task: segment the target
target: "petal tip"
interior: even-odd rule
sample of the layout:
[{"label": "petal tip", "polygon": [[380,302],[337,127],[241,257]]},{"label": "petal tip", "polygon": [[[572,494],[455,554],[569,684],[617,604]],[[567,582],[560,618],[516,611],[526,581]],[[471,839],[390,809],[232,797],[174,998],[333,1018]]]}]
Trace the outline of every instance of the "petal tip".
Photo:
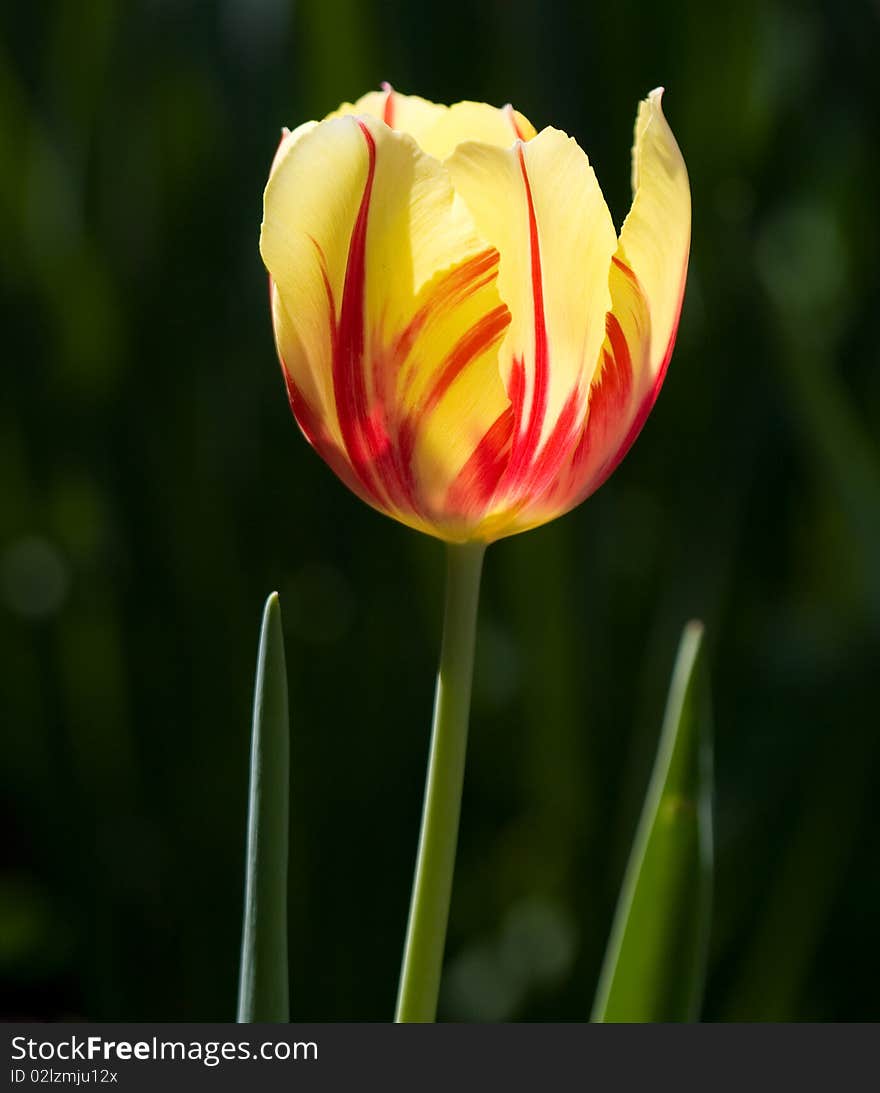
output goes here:
[{"label": "petal tip", "polygon": [[664,86],[658,86],[649,92],[644,101],[644,105],[654,114],[663,114],[662,101],[665,90]]}]

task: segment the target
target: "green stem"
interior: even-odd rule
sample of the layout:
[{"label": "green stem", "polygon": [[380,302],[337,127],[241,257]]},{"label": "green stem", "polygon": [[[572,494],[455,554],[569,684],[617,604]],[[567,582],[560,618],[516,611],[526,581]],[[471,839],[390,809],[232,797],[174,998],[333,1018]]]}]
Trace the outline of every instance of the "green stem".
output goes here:
[{"label": "green stem", "polygon": [[448,544],[444,627],[435,699],[432,738],[417,859],[395,1020],[402,1023],[435,1021],[454,869],[465,761],[480,578],[485,545],[481,543]]}]

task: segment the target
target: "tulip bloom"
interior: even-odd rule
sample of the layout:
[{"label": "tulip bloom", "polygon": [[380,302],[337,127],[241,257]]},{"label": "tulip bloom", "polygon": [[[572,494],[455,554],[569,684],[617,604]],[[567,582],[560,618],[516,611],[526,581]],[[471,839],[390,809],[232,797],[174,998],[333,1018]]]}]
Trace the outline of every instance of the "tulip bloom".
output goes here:
[{"label": "tulip bloom", "polygon": [[661,109],[661,88],[639,105],[632,159],[633,205],[618,236],[588,158],[573,139],[553,127],[539,132],[515,110],[464,101],[448,108],[386,88],[283,135],[266,189],[260,250],[270,274],[273,327],[291,406],[304,435],[340,478],[365,501],[399,521],[450,542],[491,541],[544,523],[576,506],[604,482],[628,451],[657,398],[672,351],[684,290],[690,238],[690,194],[684,161]]}]

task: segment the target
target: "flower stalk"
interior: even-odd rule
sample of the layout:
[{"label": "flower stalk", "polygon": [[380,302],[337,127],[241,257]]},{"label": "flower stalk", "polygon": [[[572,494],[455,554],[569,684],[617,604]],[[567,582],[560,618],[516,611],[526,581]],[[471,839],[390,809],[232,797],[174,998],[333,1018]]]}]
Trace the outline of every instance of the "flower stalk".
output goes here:
[{"label": "flower stalk", "polygon": [[465,765],[479,591],[485,543],[447,544],[447,572],[444,622],[422,822],[395,1018],[398,1023],[423,1023],[435,1021],[453,879]]}]

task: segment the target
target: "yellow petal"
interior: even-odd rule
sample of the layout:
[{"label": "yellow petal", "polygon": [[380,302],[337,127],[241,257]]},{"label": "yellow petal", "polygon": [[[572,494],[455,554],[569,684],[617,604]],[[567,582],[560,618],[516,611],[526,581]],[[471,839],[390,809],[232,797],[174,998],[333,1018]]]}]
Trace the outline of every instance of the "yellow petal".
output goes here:
[{"label": "yellow petal", "polygon": [[662,111],[662,88],[657,88],[640,105],[636,122],[632,160],[633,204],[621,230],[619,256],[634,272],[646,297],[651,323],[650,367],[655,375],[662,370],[672,348],[683,297],[690,242],[691,205],[688,177],[683,158]]},{"label": "yellow petal", "polygon": [[327,118],[351,115],[371,116],[400,131],[408,133],[421,145],[421,140],[446,113],[447,107],[435,104],[418,96],[403,95],[386,84],[381,91],[368,92],[354,103],[344,103]]},{"label": "yellow petal", "polygon": [[495,286],[497,255],[481,238],[441,164],[420,151],[412,139],[368,117],[341,116],[312,127],[277,158],[266,192],[261,251],[275,286],[273,305],[279,352],[302,403],[297,416],[308,437],[331,464],[325,448],[338,449],[348,461],[363,497],[415,527],[434,517],[447,488],[483,434],[509,403],[497,368],[497,347],[508,320]]},{"label": "yellow petal", "polygon": [[461,504],[448,505],[450,488],[495,422],[510,410],[498,367],[498,350],[511,318],[497,291],[498,251],[487,247],[433,280],[420,294],[405,353],[400,353],[397,380],[397,400],[402,416],[399,434],[404,447],[410,446],[407,438],[412,436],[413,464],[425,512],[454,526],[470,507],[470,497]]},{"label": "yellow petal", "polygon": [[425,151],[439,159],[446,159],[460,144],[470,141],[477,142],[508,149],[518,140],[528,140],[535,136],[535,129],[524,116],[510,107],[498,108],[482,103],[464,101],[455,104],[447,109],[426,132],[418,137],[420,145]]},{"label": "yellow petal", "polygon": [[376,505],[376,498],[359,479],[351,465],[338,428],[331,378],[314,372],[275,285],[271,283],[271,305],[276,343],[291,409],[305,437],[337,475],[351,490],[368,503]]},{"label": "yellow petal", "polygon": [[273,160],[270,172],[274,171],[276,165],[280,160],[304,135],[312,130],[318,123],[314,121],[308,121],[300,125],[291,131],[285,127],[282,131],[282,137],[280,141]]},{"label": "yellow petal", "polygon": [[465,206],[455,195],[448,174],[435,159],[422,153],[408,136],[371,123],[377,156],[366,244],[366,325],[371,334],[367,382],[368,396],[393,409],[397,417],[387,423],[395,443],[402,445],[399,457],[406,461],[410,440],[407,430],[414,427],[412,462],[414,487],[425,511],[435,514],[441,510],[446,490],[486,430],[509,403],[498,369],[498,345],[509,321],[497,290],[497,256],[478,232]]},{"label": "yellow petal", "polygon": [[510,147],[516,139],[529,140],[535,136],[535,129],[525,116],[508,105],[500,109],[484,103],[465,101],[449,106],[435,104],[417,96],[404,95],[385,85],[382,91],[369,92],[354,103],[343,103],[329,118],[347,115],[368,115],[384,122],[392,128],[409,133],[424,151],[438,159],[445,159],[461,142],[477,141],[501,147]]},{"label": "yellow petal", "polygon": [[279,296],[274,307],[276,338],[287,371],[336,440],[341,443],[333,390],[332,331],[342,290],[351,235],[367,176],[367,154],[355,122],[342,119],[298,129],[283,142],[276,157],[264,197],[264,213],[260,243],[261,253]]},{"label": "yellow petal", "polygon": [[556,129],[545,129],[534,139],[508,150],[477,144],[462,144],[446,162],[458,194],[464,199],[480,231],[500,252],[499,292],[513,315],[501,353],[502,372],[518,414],[515,442],[520,454],[512,459],[511,476],[528,485],[527,469],[539,460],[543,448],[573,397],[583,406],[605,334],[605,316],[610,304],[609,269],[617,241],[611,218],[588,159],[574,141]]},{"label": "yellow petal", "polygon": [[635,441],[657,398],[669,360],[678,323],[687,266],[690,229],[690,199],[685,165],[661,110],[659,89],[641,104],[636,124],[633,158],[634,204],[623,228],[610,273],[611,310],[606,318],[606,335],[590,391],[589,404],[582,432],[568,464],[561,469],[551,489],[519,512],[512,530],[523,530],[571,508],[595,491],[614,471]]}]

